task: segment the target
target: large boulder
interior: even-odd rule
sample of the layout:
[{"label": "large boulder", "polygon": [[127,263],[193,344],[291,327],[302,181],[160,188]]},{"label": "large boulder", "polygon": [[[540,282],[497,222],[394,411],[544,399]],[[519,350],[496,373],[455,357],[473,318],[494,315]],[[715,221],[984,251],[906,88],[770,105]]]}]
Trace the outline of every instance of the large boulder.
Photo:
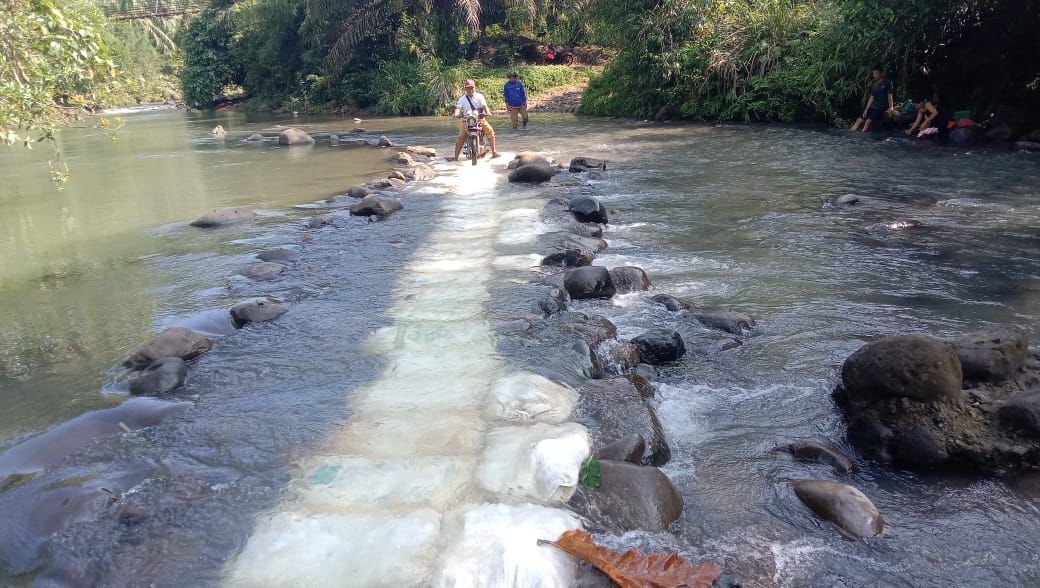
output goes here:
[{"label": "large boulder", "polygon": [[868,538],[881,535],[884,528],[884,520],[875,506],[861,491],[849,485],[826,480],[797,480],[790,483],[797,497],[819,517],[834,523],[844,534],[856,538]]},{"label": "large boulder", "polygon": [[252,208],[244,207],[228,207],[211,211],[204,214],[191,222],[190,226],[205,228],[221,227],[246,222],[252,222],[255,218],[255,213]]},{"label": "large boulder", "polygon": [[645,439],[647,452],[641,458],[641,463],[658,466],[664,465],[670,460],[671,451],[652,400],[654,391],[652,385],[640,376],[629,374],[589,382],[581,388],[579,401],[575,408],[575,416],[587,427],[594,447],[600,447],[630,434],[639,434]]},{"label": "large boulder", "polygon": [[842,384],[851,399],[869,401],[875,399],[905,398],[919,402],[930,402],[960,398],[963,378],[961,364],[953,347],[947,343],[926,335],[904,335],[885,337],[864,345],[846,360],[842,368]]},{"label": "large boulder", "polygon": [[1028,339],[1024,330],[1012,325],[998,325],[959,337],[953,343],[965,379],[978,380],[1000,383],[1009,380],[1022,369],[1028,354]]},{"label": "large boulder", "polygon": [[236,327],[240,328],[252,322],[263,322],[273,320],[288,311],[288,307],[283,301],[269,297],[265,298],[252,300],[240,303],[234,306],[229,310],[233,321]]},{"label": "large boulder", "polygon": [[289,128],[282,131],[279,135],[277,144],[286,146],[309,145],[314,144],[315,142],[314,138],[307,133],[299,129],[293,128]]},{"label": "large boulder", "polygon": [[178,357],[164,357],[150,364],[129,382],[129,390],[132,395],[157,395],[167,393],[182,385],[187,373],[186,363]]},{"label": "large boulder", "polygon": [[572,299],[609,298],[615,294],[615,288],[610,273],[604,266],[590,266],[577,268],[567,272],[564,282],[564,287]]},{"label": "large boulder", "polygon": [[729,310],[715,310],[695,309],[690,311],[689,315],[706,327],[713,329],[721,330],[732,334],[739,335],[745,334],[753,328],[756,324],[754,320],[751,316]]},{"label": "large boulder", "polygon": [[372,216],[385,217],[403,209],[402,203],[397,199],[373,195],[368,195],[362,201],[350,207],[350,214],[357,216]]},{"label": "large boulder", "polygon": [[683,499],[668,477],[656,467],[641,466],[621,461],[600,460],[600,486],[593,489],[581,487],[569,501],[569,505],[573,510],[598,526],[617,532],[643,530],[653,532],[665,531],[671,523],[678,519],[684,507]]},{"label": "large boulder", "polygon": [[633,339],[632,343],[638,349],[641,360],[646,363],[653,365],[662,365],[676,361],[685,355],[686,351],[684,342],[681,336],[677,331],[664,329],[655,329],[640,335]]},{"label": "large boulder", "polygon": [[555,174],[555,170],[549,166],[541,163],[535,163],[518,167],[508,174],[508,181],[516,183],[541,183],[551,180]]},{"label": "large boulder", "polygon": [[238,269],[235,273],[256,281],[267,281],[275,279],[284,272],[285,266],[279,263],[267,262],[258,262]]},{"label": "large boulder", "polygon": [[518,153],[507,165],[507,169],[516,169],[523,166],[537,164],[544,165],[550,167],[555,163],[551,158],[536,152],[528,151],[524,151]]},{"label": "large boulder", "polygon": [[185,361],[190,360],[212,349],[212,342],[209,338],[183,327],[171,327],[139,346],[135,353],[124,362],[124,366],[136,369],[141,369],[165,357],[176,357]]},{"label": "large boulder", "polygon": [[575,173],[579,173],[596,170],[601,171],[606,171],[606,161],[584,157],[576,157],[571,160],[569,168],[569,171]]},{"label": "large boulder", "polygon": [[618,294],[622,294],[649,290],[652,285],[650,280],[645,271],[639,267],[629,266],[621,266],[610,270],[610,274]]},{"label": "large boulder", "polygon": [[607,210],[603,204],[596,199],[590,196],[580,196],[570,199],[568,209],[574,216],[576,220],[582,223],[597,223],[604,224],[608,223],[608,215]]}]

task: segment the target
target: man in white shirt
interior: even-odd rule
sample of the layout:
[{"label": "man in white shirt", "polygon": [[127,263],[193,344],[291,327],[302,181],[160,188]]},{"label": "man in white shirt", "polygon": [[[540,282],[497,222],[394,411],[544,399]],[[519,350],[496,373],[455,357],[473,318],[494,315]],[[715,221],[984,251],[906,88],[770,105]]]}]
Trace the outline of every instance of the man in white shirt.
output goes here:
[{"label": "man in white shirt", "polygon": [[[475,91],[476,85],[474,79],[466,79],[465,84],[465,94],[458,100],[453,116],[458,117],[462,116],[466,113],[473,112],[477,114],[483,113],[487,115],[491,114],[486,98],[482,94]],[[481,118],[480,123],[492,151],[492,158],[498,157],[494,130],[485,118]],[[467,131],[464,118],[457,138],[453,160],[458,160],[460,154],[467,137]]]}]

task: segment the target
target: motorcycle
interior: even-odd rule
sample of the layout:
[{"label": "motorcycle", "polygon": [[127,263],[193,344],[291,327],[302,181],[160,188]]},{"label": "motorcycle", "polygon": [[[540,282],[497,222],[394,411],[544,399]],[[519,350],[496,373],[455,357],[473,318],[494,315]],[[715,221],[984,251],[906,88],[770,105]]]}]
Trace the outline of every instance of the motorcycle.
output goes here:
[{"label": "motorcycle", "polygon": [[463,147],[463,152],[466,158],[471,159],[472,165],[476,165],[478,159],[484,157],[488,150],[488,145],[486,137],[482,127],[481,122],[487,115],[483,113],[478,114],[474,112],[466,113],[464,118],[466,126],[467,137]]}]

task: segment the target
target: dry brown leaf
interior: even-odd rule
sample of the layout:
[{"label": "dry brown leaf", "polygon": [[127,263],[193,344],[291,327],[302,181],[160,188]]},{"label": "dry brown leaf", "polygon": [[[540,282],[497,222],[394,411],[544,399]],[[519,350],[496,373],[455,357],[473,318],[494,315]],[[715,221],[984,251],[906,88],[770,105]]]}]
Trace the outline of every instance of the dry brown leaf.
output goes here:
[{"label": "dry brown leaf", "polygon": [[539,540],[539,544],[551,544],[568,553],[591,564],[605,573],[622,588],[708,588],[722,573],[721,564],[711,561],[702,563],[695,566],[674,552],[661,552],[646,554],[632,549],[620,554],[595,544],[589,533],[578,529],[564,532],[556,541]]}]

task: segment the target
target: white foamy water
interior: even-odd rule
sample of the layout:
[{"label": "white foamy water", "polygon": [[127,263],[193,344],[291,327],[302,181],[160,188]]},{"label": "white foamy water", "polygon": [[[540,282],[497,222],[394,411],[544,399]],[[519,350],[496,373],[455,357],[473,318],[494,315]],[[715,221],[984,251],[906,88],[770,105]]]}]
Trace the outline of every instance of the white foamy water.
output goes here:
[{"label": "white foamy water", "polygon": [[537,546],[537,539],[552,539],[581,524],[563,505],[577,487],[580,464],[591,453],[587,430],[568,420],[577,392],[533,374],[510,372],[495,355],[493,339],[483,314],[492,269],[537,266],[537,256],[494,257],[494,245],[531,242],[543,228],[532,205],[499,196],[505,158],[489,165],[446,167],[437,184],[447,189],[436,228],[403,269],[388,314],[393,323],[373,333],[365,343],[366,352],[383,357],[386,366],[379,379],[349,395],[351,418],[316,454],[301,459],[282,504],[257,518],[253,535],[226,572],[227,585],[246,587],[361,586],[530,587],[567,586],[574,578],[574,561],[554,548]]}]

